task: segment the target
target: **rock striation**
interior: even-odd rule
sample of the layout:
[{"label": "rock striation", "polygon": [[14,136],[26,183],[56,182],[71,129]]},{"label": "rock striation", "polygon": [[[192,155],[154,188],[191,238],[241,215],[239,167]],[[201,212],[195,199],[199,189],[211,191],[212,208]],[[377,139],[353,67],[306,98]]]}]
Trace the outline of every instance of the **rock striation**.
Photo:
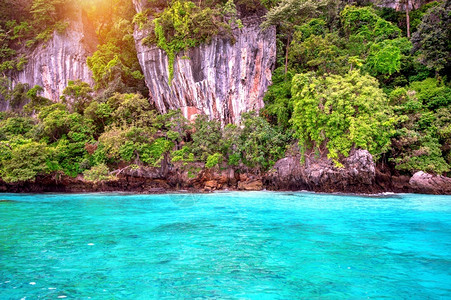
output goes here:
[{"label": "rock striation", "polygon": [[[180,109],[189,120],[195,114],[203,113],[214,119],[220,120],[222,124],[231,123],[239,123],[241,113],[253,110],[257,111],[264,107],[263,97],[271,81],[271,73],[275,65],[276,53],[276,27],[265,30],[260,29],[261,18],[257,16],[250,16],[242,18],[243,28],[237,28],[233,30],[234,39],[219,36],[213,37],[211,42],[177,54],[174,63],[174,78],[169,82],[168,58],[165,51],[155,46],[149,46],[143,45],[142,41],[149,33],[136,27],[134,34],[139,62],[142,68],[152,101],[160,112],[164,113],[172,109]],[[134,4],[138,13],[146,7],[141,0],[135,0]]]},{"label": "rock striation", "polygon": [[28,56],[28,61],[23,70],[13,75],[12,78],[13,85],[19,82],[23,83],[27,83],[32,87],[39,84],[44,90],[42,96],[57,101],[70,80],[74,80],[78,79],[93,84],[92,74],[87,65],[86,60],[95,50],[97,44],[97,40],[94,30],[89,23],[85,14],[80,10],[73,19],[70,20],[68,28],[62,33],[54,32],[53,36],[48,42],[38,45]]}]

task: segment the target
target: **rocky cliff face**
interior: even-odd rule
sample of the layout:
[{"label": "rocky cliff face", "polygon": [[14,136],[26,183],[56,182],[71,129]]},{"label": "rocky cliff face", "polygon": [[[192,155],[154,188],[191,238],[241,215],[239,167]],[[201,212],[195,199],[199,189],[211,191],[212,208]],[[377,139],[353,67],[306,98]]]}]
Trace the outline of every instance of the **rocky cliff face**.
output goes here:
[{"label": "rocky cliff face", "polygon": [[43,87],[44,91],[42,95],[52,100],[57,101],[63,90],[67,86],[68,81],[78,79],[93,84],[92,75],[87,65],[86,60],[95,50],[97,40],[94,31],[89,24],[84,13],[80,11],[75,19],[70,20],[68,28],[62,33],[55,32],[52,38],[47,42],[36,47],[28,56],[28,62],[20,73],[14,74],[12,80],[13,84],[18,82],[27,83],[32,87],[35,85],[39,85]]},{"label": "rocky cliff face", "polygon": [[[135,29],[135,39],[138,56],[152,100],[159,111],[164,113],[171,109],[182,109],[185,116],[189,119],[195,114],[204,113],[212,118],[218,119],[223,123],[239,123],[241,113],[253,110],[258,111],[264,106],[263,97],[271,81],[271,73],[275,64],[276,52],[276,29],[272,28],[262,31],[259,26],[261,21],[257,16],[242,18],[244,28],[234,30],[235,43],[228,38],[214,37],[210,44],[202,45],[178,54],[174,63],[174,78],[170,84],[169,80],[168,57],[164,51],[155,46],[146,46],[142,45],[142,39],[147,36],[147,32]],[[138,13],[143,9],[142,1],[137,0],[133,2]]]},{"label": "rocky cliff face", "polygon": [[433,2],[430,0],[409,0],[407,3],[406,1],[402,0],[381,0],[383,1],[377,0],[371,0],[374,4],[381,7],[385,7],[394,9],[398,11],[405,10],[406,5],[408,2],[409,8],[409,10],[418,9],[422,5],[429,2]]}]

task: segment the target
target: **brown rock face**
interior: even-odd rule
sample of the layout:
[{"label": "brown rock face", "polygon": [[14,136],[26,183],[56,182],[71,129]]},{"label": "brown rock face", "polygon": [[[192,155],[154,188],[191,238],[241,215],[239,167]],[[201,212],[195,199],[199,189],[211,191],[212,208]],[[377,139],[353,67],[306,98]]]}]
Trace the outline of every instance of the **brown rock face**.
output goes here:
[{"label": "brown rock face", "polygon": [[239,190],[254,191],[258,191],[263,189],[263,184],[261,180],[257,179],[258,180],[244,181],[245,182],[240,181],[238,184],[238,188]]},{"label": "brown rock face", "polygon": [[[165,113],[171,109],[181,109],[186,118],[191,118],[193,114],[203,113],[212,118],[220,120],[223,124],[230,123],[239,123],[241,113],[253,110],[257,111],[264,107],[263,97],[271,81],[271,73],[275,65],[276,53],[276,28],[270,28],[264,31],[260,27],[261,21],[259,17],[251,16],[242,19],[244,27],[233,31],[235,41],[222,37],[214,37],[210,43],[177,54],[174,63],[174,76],[170,84],[169,80],[168,57],[164,51],[155,46],[143,46],[142,41],[149,33],[136,28],[134,34],[138,56],[152,100],[160,112]],[[135,7],[138,13],[145,8],[143,1],[134,0]]]},{"label": "brown rock face", "polygon": [[414,190],[419,193],[444,194],[451,194],[451,178],[445,177],[443,176],[433,175],[419,171],[414,174],[410,179],[409,183]]}]

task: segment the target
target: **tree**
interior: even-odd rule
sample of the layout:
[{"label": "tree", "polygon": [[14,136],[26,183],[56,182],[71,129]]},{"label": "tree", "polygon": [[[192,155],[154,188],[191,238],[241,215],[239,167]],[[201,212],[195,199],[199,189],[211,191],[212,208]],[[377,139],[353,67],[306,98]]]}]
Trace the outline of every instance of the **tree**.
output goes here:
[{"label": "tree", "polygon": [[286,74],[288,70],[288,52],[295,26],[301,23],[310,17],[314,17],[318,12],[321,5],[324,5],[325,1],[301,0],[282,0],[278,5],[269,10],[265,17],[265,21],[260,26],[265,29],[271,26],[278,26],[280,31],[285,35],[286,41],[285,71]]},{"label": "tree", "polygon": [[437,74],[442,71],[449,72],[451,68],[451,1],[443,1],[440,6],[431,7],[423,17],[422,21],[418,27],[418,30],[412,35],[413,51],[418,53],[418,60],[429,68],[435,70]]},{"label": "tree", "polygon": [[46,172],[48,168],[46,164],[47,154],[46,145],[42,143],[34,142],[30,140],[23,140],[10,146],[12,148],[5,147],[4,144],[0,145],[0,149],[5,150],[0,157],[0,177],[6,182],[14,182],[34,180],[37,175]]},{"label": "tree", "polygon": [[93,99],[93,90],[89,84],[80,80],[69,80],[67,87],[63,90],[61,98],[62,102],[70,106],[72,111],[72,112],[76,112],[82,114],[83,114],[85,110]]},{"label": "tree", "polygon": [[405,38],[399,38],[391,40],[388,39],[378,43],[372,43],[370,47],[366,63],[366,66],[370,73],[375,76],[381,74],[386,75],[390,75],[401,70],[401,60],[403,57],[408,55],[412,47],[410,42]]},{"label": "tree", "polygon": [[306,148],[309,144],[320,150],[325,148],[328,152],[328,157],[333,159],[338,166],[340,155],[347,157],[352,148],[359,148],[367,150],[376,157],[387,150],[390,145],[390,138],[394,131],[393,125],[395,120],[388,104],[388,99],[378,85],[376,79],[368,75],[364,75],[357,71],[351,71],[344,76],[332,75],[324,77],[309,73],[299,74],[294,77],[292,90],[294,105],[294,111],[291,121],[295,129],[295,134],[301,146]]},{"label": "tree", "polygon": [[207,115],[199,115],[196,119],[193,128],[194,132],[192,135],[192,151],[196,157],[203,161],[206,161],[207,157],[215,153],[220,152],[220,141],[222,137],[221,126],[220,122],[216,120],[209,120]]}]

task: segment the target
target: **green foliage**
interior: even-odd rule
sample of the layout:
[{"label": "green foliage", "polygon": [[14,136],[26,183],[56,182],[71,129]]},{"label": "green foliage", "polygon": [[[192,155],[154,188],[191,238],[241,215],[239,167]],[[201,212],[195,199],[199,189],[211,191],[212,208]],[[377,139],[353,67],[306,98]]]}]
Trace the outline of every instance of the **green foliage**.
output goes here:
[{"label": "green foliage", "polygon": [[28,103],[23,107],[23,111],[27,113],[31,113],[38,112],[43,108],[47,106],[52,104],[51,100],[41,96],[39,94],[43,92],[43,88],[39,85],[35,85],[33,88],[29,89],[27,93],[27,97],[29,98],[29,103]]},{"label": "green foliage", "polygon": [[206,168],[213,168],[220,165],[221,164],[223,159],[223,155],[220,153],[215,153],[213,154],[208,156],[206,162]]},{"label": "green foliage", "polygon": [[[203,43],[209,43],[212,37],[225,30],[230,30],[230,26],[221,20],[221,12],[217,9],[213,9],[209,7],[202,8],[190,1],[180,0],[176,0],[171,2],[170,6],[165,9],[158,17],[153,20],[153,30],[154,36],[150,36],[147,42],[155,44],[166,52],[168,57],[169,83],[173,79],[174,63],[176,54],[189,48],[197,46]],[[235,19],[236,13],[231,7],[231,17]]]},{"label": "green foliage", "polygon": [[352,148],[361,148],[367,150],[376,157],[388,149],[391,135],[395,132],[393,127],[394,119],[389,107],[387,98],[379,87],[377,81],[369,75],[363,75],[357,71],[352,71],[344,76],[332,75],[325,77],[318,77],[310,73],[296,75],[293,79],[292,91],[294,103],[294,113],[291,121],[294,127],[301,147],[311,143],[319,149],[328,148],[328,157],[332,159],[338,164],[340,154],[347,157]]},{"label": "green foliage", "polygon": [[282,158],[285,153],[287,143],[290,136],[273,127],[263,118],[258,116],[254,113],[244,113],[242,116],[242,124],[244,127],[241,132],[241,143],[240,147],[242,159],[245,164],[251,167],[256,167],[260,169],[265,170],[272,166],[278,159]]},{"label": "green foliage", "polygon": [[11,117],[4,120],[0,122],[0,140],[5,139],[3,140],[11,139],[15,136],[21,135],[25,135],[31,131],[33,127],[35,122],[32,118],[26,117]]},{"label": "green foliage", "polygon": [[411,173],[421,170],[429,172],[441,174],[450,170],[451,162],[450,148],[451,140],[451,117],[450,88],[432,77],[420,82],[414,82],[407,88],[399,88],[394,90],[391,94],[391,102],[396,105],[395,110],[400,116],[397,126],[397,131],[392,142],[391,156],[390,160],[395,164],[397,169],[403,171]]},{"label": "green foliage", "polygon": [[152,127],[156,120],[156,112],[151,107],[149,101],[138,94],[116,94],[108,99],[107,104],[112,110],[111,116],[112,120],[112,125],[117,127],[124,126]]},{"label": "green foliage", "polygon": [[326,73],[344,73],[349,70],[348,61],[348,57],[344,56],[343,52],[340,48],[341,40],[337,35],[328,33],[322,36],[311,35],[303,41],[299,41],[296,34],[290,47],[288,56],[291,68],[299,72],[311,71],[315,71],[319,74]]},{"label": "green foliage", "polygon": [[80,80],[73,81],[71,79],[68,83],[67,87],[63,90],[61,98],[62,102],[70,106],[72,111],[81,114],[83,114],[86,108],[90,103],[93,99],[93,91],[89,84]]},{"label": "green foliage", "polygon": [[291,98],[291,84],[293,75],[289,71],[285,76],[283,67],[280,67],[273,72],[272,79],[272,83],[264,97],[265,107],[261,113],[266,117],[272,122],[285,129],[288,129],[290,126],[289,121],[291,117],[293,109]]},{"label": "green foliage", "polygon": [[[157,167],[170,151],[183,135],[179,130],[184,130],[183,122],[179,118],[178,113],[172,112],[164,116],[157,116],[156,112],[152,109],[148,101],[138,94],[117,94],[109,98],[106,103],[102,104],[94,102],[85,110],[85,115],[89,118],[103,130],[98,139],[99,146],[94,154],[95,160],[99,162],[116,161],[132,162],[138,165],[144,164]],[[164,132],[160,131],[164,128]]]},{"label": "green foliage", "polygon": [[348,37],[351,35],[355,35],[362,38],[366,42],[373,41],[377,42],[388,39],[400,37],[401,31],[398,27],[385,20],[378,16],[372,8],[368,7],[364,7],[346,6],[340,14],[343,27],[343,29]]},{"label": "green foliage", "polygon": [[86,158],[87,160],[88,154],[85,149],[85,142],[81,141],[73,141],[69,139],[62,138],[57,141],[49,146],[49,156],[52,163],[49,171],[63,171],[67,175],[75,177],[84,170],[87,166],[83,165]]},{"label": "green foliage", "polygon": [[446,107],[451,105],[451,87],[443,82],[441,82],[434,78],[428,78],[420,82],[414,82],[410,85],[410,89],[416,91],[416,98],[425,105],[429,109],[435,110],[441,107]]},{"label": "green foliage", "polygon": [[198,116],[193,127],[192,142],[181,149],[172,153],[173,161],[181,161],[188,162],[196,159],[207,163],[207,167],[213,167],[224,161],[231,166],[240,166],[241,163],[249,167],[259,170],[265,170],[272,166],[275,162],[283,156],[285,152],[285,146],[291,135],[285,134],[273,127],[263,118],[258,116],[254,113],[244,113],[242,117],[241,127],[236,125],[230,124],[221,129],[220,122],[213,120],[209,120],[207,116],[203,115]]},{"label": "green foliage", "polygon": [[109,97],[116,92],[123,93],[136,92],[147,93],[141,68],[137,58],[133,35],[133,26],[131,22],[121,17],[117,18],[104,38],[104,42],[98,45],[97,50],[92,56],[87,58],[87,64],[93,73],[93,77],[96,83],[95,89],[105,89],[105,98]]},{"label": "green foliage", "polygon": [[413,50],[418,52],[418,60],[430,69],[440,72],[442,71],[449,72],[450,67],[451,47],[451,3],[448,1],[443,1],[440,5],[431,7],[426,13],[418,26],[418,30],[412,35]]},{"label": "green foliage", "polygon": [[220,152],[220,146],[219,142],[222,136],[221,127],[219,121],[213,120],[209,120],[206,115],[199,115],[196,119],[194,125],[194,132],[192,135],[192,151],[196,157],[197,157],[202,161],[206,161],[207,157],[215,153]]},{"label": "green foliage", "polygon": [[100,164],[96,166],[95,166],[90,169],[83,172],[84,178],[85,180],[93,182],[97,182],[114,179],[113,178],[115,177],[109,175],[109,171],[108,167],[104,164]]},{"label": "green foliage", "polygon": [[407,55],[410,51],[411,47],[411,43],[405,38],[398,38],[391,40],[385,40],[381,42],[371,44],[368,56],[366,63],[367,68],[373,76],[381,74],[386,74],[390,75],[401,70],[401,60],[403,55]]},{"label": "green foliage", "polygon": [[140,158],[142,162],[155,167],[160,166],[161,161],[164,159],[164,155],[170,151],[174,147],[174,143],[163,138],[158,138],[150,144],[144,145],[140,150],[141,154]]},{"label": "green foliage", "polygon": [[2,150],[0,156],[0,177],[6,182],[18,182],[30,180],[34,180],[37,175],[45,173],[48,169],[46,164],[47,156],[46,144],[36,142],[29,140],[17,140],[11,143],[0,142],[0,149]]},{"label": "green foliage", "polygon": [[112,117],[113,109],[106,103],[100,103],[96,101],[92,101],[84,111],[84,116],[91,125],[93,132],[94,137],[98,138],[104,131],[106,127],[112,123]]},{"label": "green foliage", "polygon": [[183,162],[194,162],[195,160],[194,154],[188,146],[184,146],[179,150],[173,151],[171,154],[172,158],[171,161],[174,162],[182,161]]},{"label": "green foliage", "polygon": [[303,0],[282,0],[274,7],[269,10],[265,17],[267,19],[260,25],[264,28],[268,28],[270,26],[276,25],[288,28],[293,26],[304,18],[313,16],[317,13],[320,6],[325,4],[323,2],[319,1]]},{"label": "green foliage", "polygon": [[395,149],[399,151],[392,160],[396,165],[396,169],[401,170],[409,171],[413,173],[417,171],[422,171],[441,174],[450,170],[450,165],[445,160],[442,154],[441,145],[438,139],[434,137],[429,133],[424,134],[404,128],[399,130],[398,130],[394,144]]},{"label": "green foliage", "polygon": [[61,138],[65,138],[67,137],[76,142],[89,141],[91,138],[92,131],[81,115],[77,113],[70,113],[65,105],[61,104],[53,104],[53,105],[43,108],[39,114],[38,118],[42,125],[42,134],[52,142],[54,142]]}]

